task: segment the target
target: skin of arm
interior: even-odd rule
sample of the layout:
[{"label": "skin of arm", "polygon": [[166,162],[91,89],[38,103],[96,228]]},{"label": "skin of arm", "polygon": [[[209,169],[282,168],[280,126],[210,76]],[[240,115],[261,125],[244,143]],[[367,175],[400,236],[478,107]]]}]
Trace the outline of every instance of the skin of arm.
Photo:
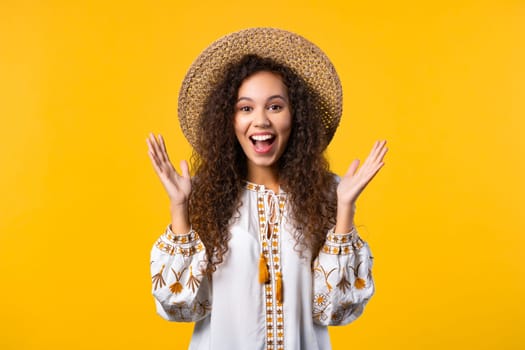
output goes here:
[{"label": "skin of arm", "polygon": [[350,232],[354,226],[355,206],[342,204],[338,203],[337,207],[336,226],[333,232],[337,234],[342,234]]},{"label": "skin of arm", "polygon": [[186,234],[191,230],[191,226],[189,221],[188,202],[181,204],[176,204],[170,203],[171,221],[171,229],[173,233],[178,234]]}]

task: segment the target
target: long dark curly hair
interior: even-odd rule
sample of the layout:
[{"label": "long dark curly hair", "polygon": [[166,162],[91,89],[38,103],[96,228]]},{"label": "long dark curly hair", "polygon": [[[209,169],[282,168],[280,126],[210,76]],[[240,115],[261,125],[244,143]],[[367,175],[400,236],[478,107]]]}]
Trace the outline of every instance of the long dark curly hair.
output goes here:
[{"label": "long dark curly hair", "polygon": [[307,83],[289,68],[272,60],[254,55],[247,55],[238,62],[228,66],[222,79],[215,87],[208,97],[200,120],[199,137],[192,156],[192,167],[195,171],[189,205],[191,226],[198,232],[207,252],[207,271],[210,275],[224,259],[230,238],[229,225],[242,204],[240,200],[247,174],[247,159],[235,135],[233,122],[239,87],[245,79],[257,72],[268,71],[278,74],[287,88],[292,112],[292,128],[286,149],[278,161],[279,180],[291,206],[291,218],[295,228],[296,249],[301,253],[306,249],[315,257],[324,242],[328,230],[335,225],[336,201],[336,181],[324,156],[325,136],[322,123],[315,110],[320,104],[318,95],[308,88]]}]

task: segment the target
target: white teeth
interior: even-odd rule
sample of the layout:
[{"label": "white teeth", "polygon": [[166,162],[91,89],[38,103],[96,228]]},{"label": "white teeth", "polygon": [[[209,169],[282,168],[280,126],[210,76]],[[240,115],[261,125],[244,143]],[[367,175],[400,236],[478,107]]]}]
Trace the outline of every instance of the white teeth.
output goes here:
[{"label": "white teeth", "polygon": [[258,141],[265,141],[270,139],[274,136],[266,134],[268,135],[255,135],[251,136],[252,139]]}]

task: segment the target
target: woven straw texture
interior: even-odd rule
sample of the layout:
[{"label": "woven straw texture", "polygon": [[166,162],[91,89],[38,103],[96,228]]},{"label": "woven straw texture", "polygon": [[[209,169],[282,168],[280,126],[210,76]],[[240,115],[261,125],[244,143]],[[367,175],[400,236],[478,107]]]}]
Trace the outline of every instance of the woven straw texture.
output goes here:
[{"label": "woven straw texture", "polygon": [[247,54],[254,54],[264,57],[271,58],[280,63],[289,67],[305,80],[309,87],[315,91],[320,98],[320,102],[316,114],[321,118],[326,136],[326,147],[332,138],[338,125],[342,112],[342,90],[340,81],[334,67],[326,55],[315,45],[299,35],[279,29],[271,28],[252,28],[230,34],[218,39],[201,53],[189,69],[184,79],[179,93],[178,112],[181,129],[191,145],[195,148],[197,144],[199,119],[205,102],[213,87],[223,76],[225,68],[229,63],[238,61]]}]

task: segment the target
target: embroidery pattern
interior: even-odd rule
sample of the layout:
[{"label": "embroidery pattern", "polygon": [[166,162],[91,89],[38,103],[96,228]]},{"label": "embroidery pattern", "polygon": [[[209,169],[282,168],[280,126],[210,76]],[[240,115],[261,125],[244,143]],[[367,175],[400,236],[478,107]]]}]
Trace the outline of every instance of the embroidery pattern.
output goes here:
[{"label": "embroidery pattern", "polygon": [[[362,263],[362,261],[354,268],[353,266],[349,265],[348,267],[353,270],[355,278],[354,285],[356,289],[362,289],[366,286],[366,282],[363,278],[359,277],[359,269]],[[369,269],[369,274],[371,273]]]},{"label": "embroidery pattern", "polygon": [[331,292],[332,288],[333,288],[331,284],[329,283],[328,279],[331,273],[332,273],[336,270],[335,266],[332,270],[328,271],[326,271],[322,265],[318,262],[317,266],[314,268],[314,272],[315,271],[322,273],[323,277],[324,277],[328,292]]},{"label": "embroidery pattern", "polygon": [[[285,201],[285,194],[276,195],[271,192],[265,191],[263,187],[247,182],[245,188],[257,192],[257,200],[260,234],[260,239],[262,247],[262,252],[268,264],[270,277],[269,281],[264,285],[265,295],[266,327],[266,350],[284,350],[284,317],[282,301],[279,301],[282,295],[278,297],[277,293],[282,293],[282,288],[277,288],[277,284],[281,283],[280,244],[280,228]],[[269,237],[268,229],[272,229]],[[278,208],[275,207],[275,201],[276,199]],[[269,203],[264,202],[268,197]]]},{"label": "embroidery pattern", "polygon": [[[178,245],[175,246],[167,243],[160,237],[155,244],[158,249],[162,251],[171,255],[180,254],[186,257],[192,256],[199,252],[203,250],[204,246],[196,235],[196,240],[198,240],[197,244],[193,246],[192,245],[185,247]],[[189,244],[193,244],[190,241]]]},{"label": "embroidery pattern", "polygon": [[343,294],[346,294],[347,290],[350,291],[351,287],[351,283],[350,282],[346,277],[346,269],[342,269],[342,275],[341,279],[337,284],[336,286],[340,289]]},{"label": "embroidery pattern", "polygon": [[159,272],[156,274],[152,276],[152,282],[154,285],[154,290],[155,290],[166,285],[166,283],[162,275],[165,265],[163,264]]},{"label": "embroidery pattern", "polygon": [[353,301],[347,301],[349,302],[342,303],[337,311],[336,311],[332,314],[331,319],[334,324],[337,324],[344,320],[347,317],[356,311],[356,310],[359,306],[352,302]]},{"label": "embroidery pattern", "polygon": [[207,299],[203,301],[199,301],[194,305],[193,312],[200,316],[203,316],[211,311],[211,304],[209,300]]},{"label": "embroidery pattern", "polygon": [[328,316],[325,312],[325,311],[331,304],[329,301],[329,296],[323,293],[319,293],[314,296],[313,309],[313,316],[316,320],[321,321],[325,321],[328,317]]},{"label": "embroidery pattern", "polygon": [[192,228],[189,233],[185,234],[175,234],[168,228],[167,232],[166,233],[166,237],[171,243],[180,244],[184,244],[189,243],[198,239],[199,238],[196,232]]},{"label": "embroidery pattern", "polygon": [[[188,234],[178,235],[175,234],[168,228],[167,232],[156,241],[155,246],[160,250],[171,255],[180,254],[185,257],[188,257],[202,251],[204,247],[197,233],[192,229]],[[175,277],[175,282],[168,287],[173,294],[177,294],[181,293],[184,287],[180,281],[183,273],[187,270],[187,266],[178,272],[171,268],[171,270]],[[193,294],[200,285],[201,281],[198,277],[203,275],[202,273],[195,275],[193,273],[192,266],[189,266],[189,277],[185,287],[191,288]],[[163,264],[160,271],[152,277],[152,281],[155,290],[166,285],[166,283],[162,275],[165,266]],[[181,306],[179,305],[174,312],[179,311]]]},{"label": "embroidery pattern", "polygon": [[210,300],[206,299],[201,301],[197,300],[193,303],[190,304],[184,301],[182,302],[175,302],[168,307],[166,311],[170,316],[178,320],[185,321],[189,321],[197,319],[204,316],[211,311],[211,305]]},{"label": "embroidery pattern", "polygon": [[346,234],[337,234],[332,231],[328,233],[325,243],[322,248],[322,251],[327,254],[338,255],[347,255],[352,254],[354,250],[361,249],[364,245],[364,241],[358,236],[357,232],[354,227],[352,231]]},{"label": "embroidery pattern", "polygon": [[182,283],[181,285],[180,280],[184,271],[187,269],[185,268],[181,270],[178,274],[172,267],[171,270],[173,273],[175,277],[175,283],[174,283],[170,285],[170,289],[173,294],[177,294],[181,292],[183,288]]},{"label": "embroidery pattern", "polygon": [[192,293],[195,293],[195,289],[199,289],[197,288],[199,287],[201,282],[197,277],[198,276],[193,275],[192,267],[190,264],[190,275],[188,279],[188,281],[186,285],[187,287],[191,287],[192,291]]}]

